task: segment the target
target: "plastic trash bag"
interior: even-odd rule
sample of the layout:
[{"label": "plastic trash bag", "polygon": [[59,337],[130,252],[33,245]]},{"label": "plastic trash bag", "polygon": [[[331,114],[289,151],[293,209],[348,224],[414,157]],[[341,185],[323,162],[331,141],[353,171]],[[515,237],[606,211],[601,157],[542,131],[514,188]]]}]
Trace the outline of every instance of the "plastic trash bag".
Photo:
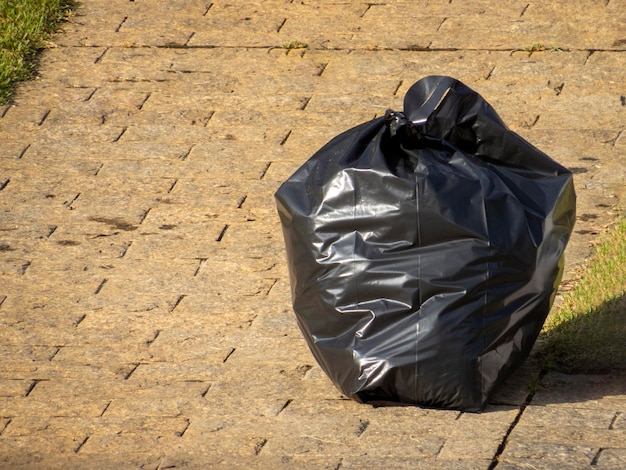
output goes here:
[{"label": "plastic trash bag", "polygon": [[323,370],[344,394],[364,403],[380,404],[389,402],[476,411],[485,406],[494,391],[528,356],[552,304],[563,271],[563,254],[575,221],[575,195],[571,173],[507,128],[490,105],[477,93],[453,78],[433,76],[417,81],[405,95],[404,113],[392,112],[340,134],[319,150],[280,187],[275,196],[285,239],[294,311],[308,345]]}]

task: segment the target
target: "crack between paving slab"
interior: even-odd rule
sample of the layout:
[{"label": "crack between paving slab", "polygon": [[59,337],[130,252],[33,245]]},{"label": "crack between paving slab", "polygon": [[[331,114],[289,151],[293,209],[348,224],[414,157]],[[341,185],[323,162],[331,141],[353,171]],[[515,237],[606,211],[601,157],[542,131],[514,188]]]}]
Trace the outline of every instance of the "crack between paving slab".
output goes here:
[{"label": "crack between paving slab", "polygon": [[31,265],[31,261],[26,261],[25,263],[21,265],[20,270],[20,275],[24,275],[27,270],[30,266]]},{"label": "crack between paving slab", "polygon": [[50,226],[47,235],[44,237],[47,239],[49,239],[54,233],[57,229],[59,227],[55,226]]},{"label": "crack between paving slab", "polygon": [[531,123],[523,123],[522,126],[523,127],[527,129],[531,129],[536,125],[540,118],[540,115],[537,115]]},{"label": "crack between paving slab", "polygon": [[179,305],[186,296],[187,295],[183,294],[179,296],[173,305],[169,310],[169,313],[172,313]]},{"label": "crack between paving slab", "polygon": [[616,412],[608,428],[609,430],[613,430],[615,429],[614,427],[617,421],[622,414],[622,412],[618,412],[620,411]]},{"label": "crack between paving slab", "polygon": [[42,381],[41,379],[35,379],[30,385],[26,391],[24,395],[24,397],[28,397],[32,392],[38,383]]},{"label": "crack between paving slab", "polygon": [[236,350],[235,348],[231,348],[229,352],[227,353],[222,362],[222,363],[226,363],[227,361]]},{"label": "crack between paving slab", "polygon": [[121,22],[117,27],[114,32],[117,33],[118,33],[126,21],[127,21],[128,17],[129,16],[125,16]]},{"label": "crack between paving slab", "polygon": [[3,295],[1,296],[0,297],[0,306],[1,308],[3,304],[7,297],[7,295]]},{"label": "crack between paving slab", "polygon": [[[518,48],[504,47],[500,48],[462,47],[437,47],[431,48],[430,44],[425,47],[418,47],[412,46],[393,48],[380,48],[374,49],[370,47],[355,48],[325,47],[310,47],[305,50],[295,50],[305,55],[307,51],[344,52],[350,53],[354,51],[378,53],[377,52],[403,51],[416,52],[524,52],[528,52],[526,48]],[[270,51],[277,49],[283,50],[284,48],[278,45],[247,45],[243,44],[237,45],[184,45],[178,44],[156,45],[134,45],[126,48],[135,49],[143,48],[148,49],[222,49],[227,50],[238,49],[257,50],[257,49]],[[626,52],[626,48],[607,49],[571,48],[561,48],[559,52],[608,52],[621,53]],[[165,79],[125,79],[119,77],[110,81],[116,82],[165,82]],[[81,50],[87,47],[104,47],[95,45],[93,46],[80,46]],[[78,46],[60,46],[63,47],[80,47]],[[287,55],[291,50],[286,51]]]},{"label": "crack between paving slab", "polygon": [[520,13],[520,17],[524,16],[524,15],[529,7],[530,5],[531,4],[526,4],[523,8]]},{"label": "crack between paving slab", "polygon": [[86,314],[83,314],[75,321],[73,325],[74,327],[78,327],[86,317]]},{"label": "crack between paving slab", "polygon": [[167,191],[168,194],[170,194],[176,185],[178,181],[178,179],[175,179],[173,183],[172,183]]},{"label": "crack between paving slab", "polygon": [[152,208],[148,208],[150,209],[145,210],[140,218],[139,223],[139,225],[143,223],[146,219],[150,212]]},{"label": "crack between paving slab", "polygon": [[205,258],[199,258],[198,261],[198,265],[193,275],[193,277],[196,277],[200,272],[203,266],[206,262],[209,259]]},{"label": "crack between paving slab", "polygon": [[184,69],[174,70],[168,69],[170,70],[165,70],[165,72],[175,74],[213,74],[214,72],[215,71],[209,70],[202,70]]},{"label": "crack between paving slab", "polygon": [[111,405],[112,401],[109,401],[105,406],[101,413],[100,413],[99,417],[102,417]]},{"label": "crack between paving slab", "polygon": [[287,18],[284,18],[280,25],[277,27],[276,32],[276,33],[280,33],[281,30],[284,26],[287,21]]},{"label": "crack between paving slab", "polygon": [[0,431],[0,437],[7,428],[12,421],[12,418],[8,417],[7,416],[7,421]]},{"label": "crack between paving slab", "polygon": [[393,96],[397,96],[397,94],[401,87],[403,83],[403,80],[400,80],[398,84],[393,93]]},{"label": "crack between paving slab", "polygon": [[227,230],[228,230],[229,226],[227,223],[223,228],[219,234],[216,239],[216,242],[221,242],[225,235]]},{"label": "crack between paving slab", "polygon": [[150,92],[149,92],[144,99],[137,107],[138,110],[142,110],[143,107],[150,97],[151,97],[152,93]]},{"label": "crack between paving slab", "polygon": [[124,379],[127,380],[131,377],[131,376],[137,369],[141,364],[142,363],[134,363],[132,369],[125,375]]},{"label": "crack between paving slab", "polygon": [[98,286],[94,292],[94,295],[98,295],[101,291],[105,284],[108,282],[108,278],[104,278]]},{"label": "crack between paving slab", "polygon": [[564,87],[564,82],[561,83],[561,84],[553,88],[553,91],[554,89],[556,95],[558,96],[561,94]]},{"label": "crack between paving slab", "polygon": [[355,434],[356,434],[357,437],[359,437],[365,432],[368,427],[370,423],[369,420],[360,420],[360,424],[358,429]]},{"label": "crack between paving slab", "polygon": [[[203,127],[205,127],[206,128],[211,120],[214,116],[215,115],[215,111],[210,111],[208,115],[199,121],[202,122],[203,122]],[[192,120],[192,125],[195,124],[195,120]]]},{"label": "crack between paving slab", "polygon": [[254,451],[255,455],[258,456],[262,450],[265,445],[267,444],[268,440],[269,439],[264,438],[258,442],[257,443],[255,446]]},{"label": "crack between paving slab", "polygon": [[326,69],[328,65],[328,63],[325,63],[321,64],[319,69],[317,73],[315,75],[319,77],[323,74]]},{"label": "crack between paving slab", "polygon": [[48,359],[50,362],[54,360],[54,359],[58,354],[62,348],[64,346],[56,346],[56,350],[52,353]]},{"label": "crack between paving slab", "polygon": [[51,111],[52,110],[47,110],[43,115],[38,124],[38,126],[42,126],[48,117]]},{"label": "crack between paving slab", "polygon": [[74,449],[74,453],[78,453],[86,443],[88,441],[89,437],[88,435],[83,441],[79,443],[77,447]]},{"label": "crack between paving slab", "polygon": [[17,159],[22,159],[31,146],[31,144],[29,144],[18,154]]},{"label": "crack between paving slab", "polygon": [[261,180],[264,178],[272,163],[271,161],[267,163],[262,170],[259,177],[259,180]]},{"label": "crack between paving slab", "polygon": [[194,148],[196,144],[192,144],[189,149],[185,154],[181,156],[181,160],[184,161],[187,159]]},{"label": "crack between paving slab", "polygon": [[132,78],[115,77],[107,80],[108,82],[115,83],[164,83],[170,80],[164,79],[142,79],[134,77]]},{"label": "crack between paving slab", "polygon": [[285,144],[292,133],[292,130],[289,130],[285,137],[282,140],[279,145],[281,146],[285,145]]},{"label": "crack between paving slab", "polygon": [[601,454],[605,449],[606,448],[599,448],[599,449],[592,459],[589,465],[592,466],[597,466],[597,464]]},{"label": "crack between paving slab", "polygon": [[277,416],[289,406],[293,401],[293,399],[288,399],[282,406],[278,411],[276,414],[276,416]]},{"label": "crack between paving slab", "polygon": [[272,281],[272,282],[267,291],[265,294],[266,297],[269,296],[270,293],[277,283],[278,283],[279,279],[275,278],[270,280]]},{"label": "crack between paving slab", "polygon": [[361,15],[360,14],[360,18],[363,18],[371,8],[374,4],[368,3],[370,4],[367,4],[365,9]]},{"label": "crack between paving slab", "polygon": [[187,418],[185,418],[186,424],[183,430],[175,432],[176,436],[181,437],[183,437],[185,433],[188,429],[190,425],[190,420]]},{"label": "crack between paving slab", "polygon": [[116,143],[120,140],[127,130],[127,126],[124,126],[121,131],[119,135],[111,142]]},{"label": "crack between paving slab", "polygon": [[79,193],[70,201],[65,201],[64,204],[69,210],[73,210],[72,204],[79,198],[81,193]]},{"label": "crack between paving slab", "polygon": [[203,12],[203,17],[206,17],[209,12],[213,6],[213,3],[209,3],[206,7],[204,14]]},{"label": "crack between paving slab", "polygon": [[132,245],[132,241],[130,241],[130,242],[122,247],[122,250],[119,255],[118,258],[122,258],[126,255],[128,250],[131,246]]},{"label": "crack between paving slab", "polygon": [[513,430],[519,422],[525,410],[527,405],[523,404],[517,414],[512,423],[508,429],[504,437],[493,458],[488,470],[494,470],[499,463],[499,458],[504,451],[508,442],[508,439]]},{"label": "crack between paving slab", "polygon": [[312,98],[313,97],[306,97],[302,100],[302,104],[303,103],[299,109],[299,110],[304,111],[308,105]]},{"label": "crack between paving slab", "polygon": [[[508,440],[514,429],[521,419],[526,409],[534,397],[536,390],[531,390],[528,394],[523,404],[521,405],[519,410],[504,436],[487,470],[492,470],[496,468],[499,463],[499,459],[508,444]],[[538,384],[546,374],[548,372],[543,370],[539,372],[536,380]]]},{"label": "crack between paving slab", "polygon": [[184,47],[188,47],[188,44],[191,39],[192,39],[195,34],[195,32],[192,32],[187,38],[184,44],[183,45]]},{"label": "crack between paving slab", "polygon": [[93,95],[95,95],[98,90],[97,88],[94,88],[92,92],[87,95],[87,98],[86,98],[82,101],[85,102],[85,103],[91,99],[92,97],[93,99]]},{"label": "crack between paving slab", "polygon": [[4,190],[9,183],[10,183],[10,179],[6,179],[1,185],[0,183],[0,191]]},{"label": "crack between paving slab", "polygon": [[146,346],[148,347],[159,337],[161,330],[156,330],[156,331],[153,336],[152,339],[147,340],[146,342]]},{"label": "crack between paving slab", "polygon": [[204,398],[205,398],[208,393],[209,392],[211,388],[211,384],[209,384],[209,385],[205,391],[201,393],[201,397]]},{"label": "crack between paving slab", "polygon": [[[99,56],[94,60],[94,64],[98,64],[102,59],[108,51],[111,48],[107,47],[106,47],[102,54]],[[94,92],[95,94],[95,91]]]}]

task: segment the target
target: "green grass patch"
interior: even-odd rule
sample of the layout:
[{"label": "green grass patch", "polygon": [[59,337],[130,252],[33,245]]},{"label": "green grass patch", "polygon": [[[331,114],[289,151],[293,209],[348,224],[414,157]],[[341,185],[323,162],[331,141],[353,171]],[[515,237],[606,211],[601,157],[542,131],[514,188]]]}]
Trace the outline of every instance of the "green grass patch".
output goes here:
[{"label": "green grass patch", "polygon": [[70,0],[0,0],[0,104],[6,104],[9,100],[16,83],[31,78],[36,62],[37,53],[44,48],[50,36],[74,6],[74,2]]},{"label": "green grass patch", "polygon": [[528,46],[524,49],[527,52],[531,52],[529,53],[536,52],[549,51],[556,52],[560,52],[564,49],[562,49],[556,46],[546,46],[541,43],[533,43],[532,45]]},{"label": "green grass patch", "polygon": [[308,48],[308,44],[300,41],[295,40],[287,43],[284,43],[281,47],[281,48],[286,49],[303,49]]},{"label": "green grass patch", "polygon": [[607,372],[613,369],[626,369],[626,218],[622,218],[605,235],[597,246],[581,278],[573,289],[564,295],[563,301],[548,318],[544,327],[545,344],[540,357],[544,367],[571,373],[592,373]]}]

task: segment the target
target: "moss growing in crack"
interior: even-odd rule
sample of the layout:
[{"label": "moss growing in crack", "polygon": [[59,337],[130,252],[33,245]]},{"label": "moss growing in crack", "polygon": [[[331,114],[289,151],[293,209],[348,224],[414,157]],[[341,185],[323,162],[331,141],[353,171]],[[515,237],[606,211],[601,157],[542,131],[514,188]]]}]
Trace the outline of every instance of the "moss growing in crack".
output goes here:
[{"label": "moss growing in crack", "polygon": [[293,49],[304,49],[309,47],[307,43],[304,43],[300,41],[295,40],[287,43],[284,43],[281,47],[281,48],[290,50]]}]

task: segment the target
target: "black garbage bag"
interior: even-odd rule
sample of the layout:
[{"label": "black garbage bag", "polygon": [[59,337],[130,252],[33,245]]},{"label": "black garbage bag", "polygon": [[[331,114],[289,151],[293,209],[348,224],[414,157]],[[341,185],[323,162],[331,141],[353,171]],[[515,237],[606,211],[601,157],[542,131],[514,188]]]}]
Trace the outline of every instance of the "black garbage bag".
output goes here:
[{"label": "black garbage bag", "polygon": [[281,186],[275,195],[285,239],[294,311],[307,343],[320,366],[343,393],[363,403],[379,404],[388,402],[477,411],[484,407],[497,386],[528,356],[552,304],[563,271],[563,254],[575,221],[575,196],[571,173],[509,129],[481,96],[455,79],[433,75],[416,82],[405,95],[404,113],[392,112],[340,134],[318,151]]}]

